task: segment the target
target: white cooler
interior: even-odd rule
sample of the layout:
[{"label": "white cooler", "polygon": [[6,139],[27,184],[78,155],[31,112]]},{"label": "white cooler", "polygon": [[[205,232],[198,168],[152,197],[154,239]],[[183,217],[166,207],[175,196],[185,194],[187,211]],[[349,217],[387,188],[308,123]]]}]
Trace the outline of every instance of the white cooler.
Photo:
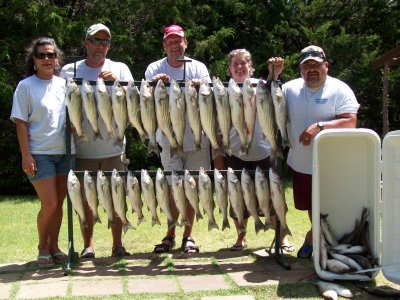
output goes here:
[{"label": "white cooler", "polygon": [[378,274],[379,270],[374,272],[372,278],[362,274],[340,274],[322,270],[320,266],[320,213],[329,214],[327,220],[334,235],[338,238],[353,230],[356,219],[360,220],[363,207],[367,207],[369,214],[370,245],[372,252],[383,267],[382,271],[384,276],[391,282],[400,283],[400,149],[400,131],[392,131],[384,138],[381,151],[381,139],[374,131],[367,129],[327,129],[319,133],[315,138],[313,144],[312,220],[313,224],[313,257],[315,270],[319,277],[326,280],[370,280]]}]

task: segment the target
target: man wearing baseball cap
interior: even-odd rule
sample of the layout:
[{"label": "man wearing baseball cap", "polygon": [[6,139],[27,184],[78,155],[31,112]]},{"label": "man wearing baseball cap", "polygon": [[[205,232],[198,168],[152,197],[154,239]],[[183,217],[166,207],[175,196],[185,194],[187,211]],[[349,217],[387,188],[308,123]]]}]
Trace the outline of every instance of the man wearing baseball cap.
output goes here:
[{"label": "man wearing baseball cap", "polygon": [[[167,56],[150,64],[145,71],[146,80],[156,82],[161,79],[165,82],[170,82],[172,79],[180,81],[184,79],[198,81],[205,77],[210,83],[211,81],[209,74],[205,65],[199,61],[185,56],[185,52],[188,44],[184,30],[181,26],[174,24],[163,28],[163,48],[166,52]],[[201,149],[196,149],[194,136],[188,123],[185,129],[183,143],[183,157],[177,154],[171,155],[169,142],[159,128],[157,131],[157,142],[162,147],[161,160],[164,170],[198,170],[202,167],[207,170],[210,169],[211,164],[210,151],[210,143],[206,136],[202,134]],[[186,198],[186,212],[190,225],[185,226],[181,245],[182,249],[185,253],[199,252],[199,248],[196,245],[191,235],[195,212]],[[169,252],[175,244],[175,227],[167,229],[167,234],[162,240],[161,244],[156,245],[154,249],[155,253]],[[179,214],[171,192],[170,197],[170,203],[173,214],[177,221]],[[183,60],[187,61],[185,66]]]},{"label": "man wearing baseball cap", "polygon": [[[313,138],[321,131],[327,128],[356,128],[357,113],[359,105],[351,88],[345,83],[328,75],[328,62],[324,50],[318,46],[311,45],[306,47],[301,51],[299,60],[301,77],[283,84],[282,89],[287,105],[288,120],[287,129],[290,145],[287,161],[292,170],[293,178],[293,193],[295,208],[308,211],[310,222],[312,221],[312,148]],[[279,57],[274,57],[269,60],[269,80],[276,80],[283,70],[285,61]],[[297,253],[298,258],[312,258],[312,231],[310,230],[306,235],[304,243]]]},{"label": "man wearing baseball cap", "polygon": [[[91,81],[97,81],[99,77],[106,81],[128,81],[134,79],[127,65],[123,63],[110,60],[106,57],[111,46],[111,33],[108,27],[103,24],[99,23],[90,26],[86,32],[83,44],[86,51],[86,58],[76,62],[76,68],[74,73],[74,63],[68,64],[63,67],[60,75],[65,79],[73,77],[85,79]],[[88,121],[84,110],[82,124],[84,132],[88,137],[89,141],[82,141],[77,138],[76,163],[76,170],[81,171],[88,170],[95,171],[100,170],[107,171],[111,171],[115,168],[119,171],[127,170],[127,165],[129,162],[125,157],[125,145],[126,143],[125,136],[121,142],[114,137],[110,138],[103,120],[100,116],[98,119],[98,125],[100,132],[100,137],[96,138],[92,127]],[[87,228],[81,227],[84,246],[80,256],[84,258],[95,258],[93,231],[94,227],[93,219],[93,215],[87,203],[86,199],[84,199],[84,206],[86,219],[88,224]],[[122,220],[114,213],[114,225],[111,229],[113,239],[112,256],[125,256],[129,254],[122,245]],[[80,177],[82,190],[83,188],[83,177]],[[108,86],[110,96],[112,86]],[[116,131],[116,126],[114,121],[113,126]],[[82,191],[83,198],[86,194]]]}]

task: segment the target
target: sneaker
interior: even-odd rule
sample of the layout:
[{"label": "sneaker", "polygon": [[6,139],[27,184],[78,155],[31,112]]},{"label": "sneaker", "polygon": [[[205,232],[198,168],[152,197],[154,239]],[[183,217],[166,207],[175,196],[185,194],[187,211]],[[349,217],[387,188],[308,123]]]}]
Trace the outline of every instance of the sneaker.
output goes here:
[{"label": "sneaker", "polygon": [[297,257],[300,258],[307,259],[311,258],[313,250],[313,246],[309,244],[305,241],[301,248],[299,250],[297,254]]}]

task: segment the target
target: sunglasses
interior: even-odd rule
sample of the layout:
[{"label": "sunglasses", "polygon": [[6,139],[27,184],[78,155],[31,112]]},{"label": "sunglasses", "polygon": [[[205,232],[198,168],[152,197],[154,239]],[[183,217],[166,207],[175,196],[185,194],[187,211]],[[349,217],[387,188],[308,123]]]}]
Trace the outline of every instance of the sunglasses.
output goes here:
[{"label": "sunglasses", "polygon": [[53,52],[41,53],[40,52],[36,54],[35,57],[39,59],[43,59],[47,58],[49,59],[53,59],[57,57],[57,53]]},{"label": "sunglasses", "polygon": [[86,39],[95,45],[98,45],[107,46],[111,44],[111,40],[107,39],[101,39],[93,37],[89,37]]},{"label": "sunglasses", "polygon": [[300,61],[301,61],[308,57],[317,57],[321,58],[325,60],[326,59],[325,55],[321,52],[315,51],[310,51],[308,52],[302,53],[300,57]]}]

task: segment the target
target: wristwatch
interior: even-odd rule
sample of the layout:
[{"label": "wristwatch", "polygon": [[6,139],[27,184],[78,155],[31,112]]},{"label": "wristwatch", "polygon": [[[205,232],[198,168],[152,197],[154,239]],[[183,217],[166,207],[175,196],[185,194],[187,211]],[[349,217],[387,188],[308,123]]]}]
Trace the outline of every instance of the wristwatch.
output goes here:
[{"label": "wristwatch", "polygon": [[319,121],[318,123],[317,121],[317,125],[320,130],[320,131],[324,130],[324,126],[323,122]]}]

